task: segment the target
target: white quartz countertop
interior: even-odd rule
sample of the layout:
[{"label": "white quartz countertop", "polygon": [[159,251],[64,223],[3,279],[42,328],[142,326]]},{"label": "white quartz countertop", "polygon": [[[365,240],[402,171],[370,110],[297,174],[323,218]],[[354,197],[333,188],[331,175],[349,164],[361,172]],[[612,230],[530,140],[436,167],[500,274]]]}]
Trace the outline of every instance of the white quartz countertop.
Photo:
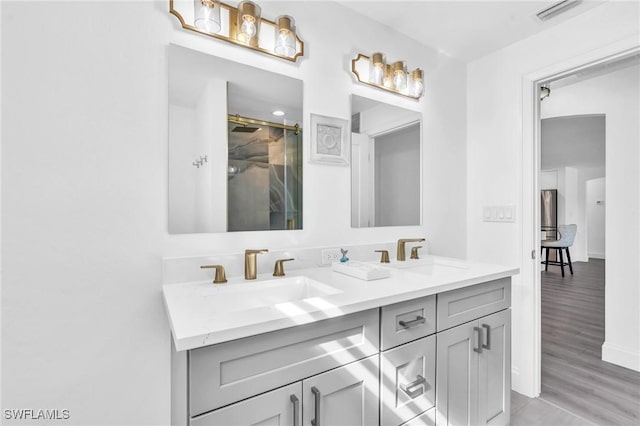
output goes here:
[{"label": "white quartz countertop", "polygon": [[[269,273],[259,275],[256,281],[247,281],[242,277],[230,277],[227,284],[215,285],[210,282],[192,282],[164,285],[162,291],[176,350],[182,351],[286,328],[426,296],[514,275],[520,272],[517,268],[458,260],[426,255],[426,259],[409,260],[388,265],[391,273],[388,278],[366,281],[335,272],[331,267],[322,267],[292,270],[285,276],[293,283],[311,280],[319,292],[301,300],[289,301],[275,301],[265,306],[261,298],[269,298],[271,286],[287,285],[288,281],[283,283]],[[434,264],[438,267],[428,267]]]}]

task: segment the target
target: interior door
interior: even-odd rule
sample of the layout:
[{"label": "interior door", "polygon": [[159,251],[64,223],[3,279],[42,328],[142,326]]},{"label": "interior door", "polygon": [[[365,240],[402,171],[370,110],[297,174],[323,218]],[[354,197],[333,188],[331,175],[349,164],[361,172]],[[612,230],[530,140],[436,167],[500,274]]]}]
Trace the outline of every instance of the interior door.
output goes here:
[{"label": "interior door", "polygon": [[300,425],[302,408],[302,383],[298,382],[287,386],[231,405],[201,416],[191,419],[190,426],[196,426],[295,426]]},{"label": "interior door", "polygon": [[501,426],[509,424],[510,416],[510,405],[511,373],[510,369],[511,347],[511,310],[508,309],[482,318],[478,321],[483,332],[483,349],[479,356],[479,378],[478,382],[479,414],[479,425],[492,425]]},{"label": "interior door", "polygon": [[303,381],[303,400],[304,404],[303,417],[303,425],[320,426],[366,426],[377,425],[379,421],[378,406],[379,387],[378,374],[379,359],[377,354],[373,356],[341,367],[310,378]]},{"label": "interior door", "polygon": [[474,321],[450,329],[437,334],[437,381],[436,394],[437,422],[438,426],[447,425],[478,425],[478,402],[477,394],[478,366],[478,359],[477,352],[480,340],[478,321]]}]

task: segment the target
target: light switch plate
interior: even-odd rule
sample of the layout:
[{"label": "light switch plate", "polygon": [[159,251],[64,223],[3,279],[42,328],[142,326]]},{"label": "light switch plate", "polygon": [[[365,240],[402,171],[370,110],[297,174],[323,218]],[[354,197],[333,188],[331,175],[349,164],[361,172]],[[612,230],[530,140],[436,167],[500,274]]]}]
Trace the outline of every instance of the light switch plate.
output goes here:
[{"label": "light switch plate", "polygon": [[515,205],[499,205],[495,206],[483,206],[483,221],[488,222],[515,222]]}]

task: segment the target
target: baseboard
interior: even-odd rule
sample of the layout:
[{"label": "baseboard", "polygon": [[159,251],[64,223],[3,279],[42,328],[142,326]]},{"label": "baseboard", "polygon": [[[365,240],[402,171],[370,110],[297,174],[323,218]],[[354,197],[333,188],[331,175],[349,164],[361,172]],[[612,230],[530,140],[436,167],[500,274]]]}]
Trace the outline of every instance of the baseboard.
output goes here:
[{"label": "baseboard", "polygon": [[605,341],[602,346],[602,360],[614,364],[637,371],[640,371],[640,353],[628,349],[620,346],[609,343]]},{"label": "baseboard", "polygon": [[601,259],[604,260],[605,258],[605,253],[591,253],[591,251],[588,255],[589,258]]}]

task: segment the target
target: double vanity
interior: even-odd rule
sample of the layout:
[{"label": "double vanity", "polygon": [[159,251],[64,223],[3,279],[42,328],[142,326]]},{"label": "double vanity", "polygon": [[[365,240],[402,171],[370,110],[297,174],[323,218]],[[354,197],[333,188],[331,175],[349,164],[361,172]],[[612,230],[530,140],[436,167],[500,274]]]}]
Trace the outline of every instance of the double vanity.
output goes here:
[{"label": "double vanity", "polygon": [[[322,251],[293,252],[266,254],[254,281],[232,274],[224,285],[205,281],[164,280],[163,293],[173,337],[172,364],[172,423],[178,425],[252,425],[256,424],[328,426],[335,425],[431,425],[435,424],[504,425],[510,423],[510,313],[511,277],[518,269],[433,256],[379,264],[372,249],[360,250],[369,256],[350,256],[355,267],[385,272],[386,278],[367,281],[335,271],[329,266],[318,266]],[[286,263],[286,276],[274,277],[264,266],[279,257],[294,257],[298,260]],[[244,255],[238,254],[221,259],[239,265]],[[181,259],[183,265],[218,259]],[[178,276],[169,264],[164,271]]]}]

